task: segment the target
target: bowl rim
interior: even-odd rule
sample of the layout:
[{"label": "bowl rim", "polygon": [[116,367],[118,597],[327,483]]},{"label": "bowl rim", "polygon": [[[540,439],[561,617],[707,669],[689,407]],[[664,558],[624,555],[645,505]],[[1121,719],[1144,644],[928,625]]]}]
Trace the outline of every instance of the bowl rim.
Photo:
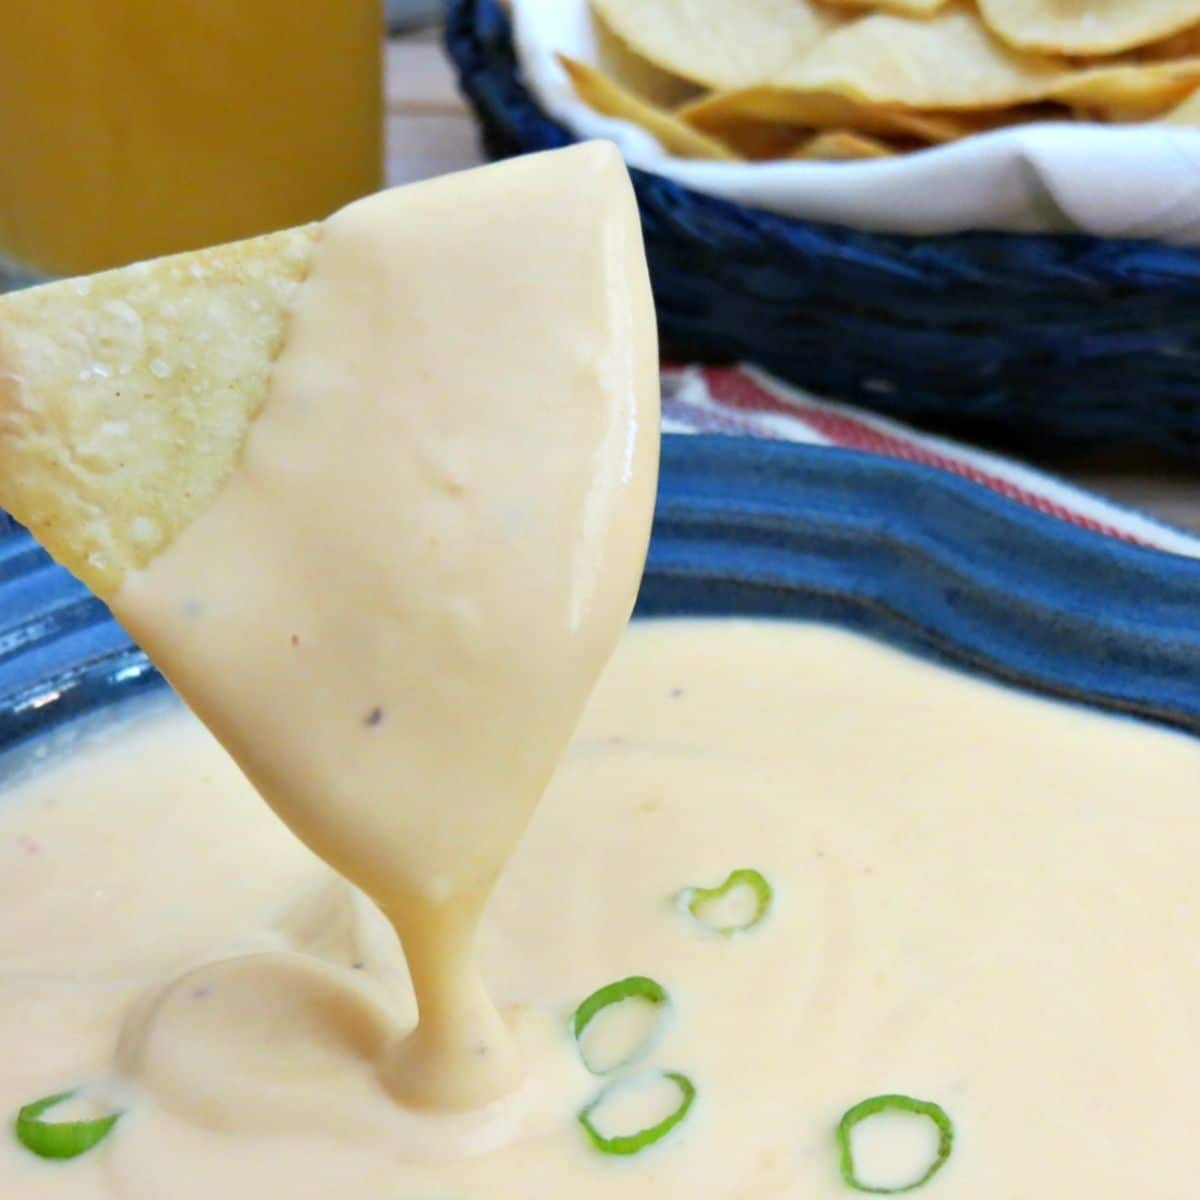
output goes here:
[{"label": "bowl rim", "polygon": [[[668,434],[663,436],[661,473],[653,536],[635,617],[736,616],[825,621],[947,665],[1030,691],[1200,734],[1200,561],[1148,549],[1070,525],[936,468],[854,450],[726,436]],[[162,678],[99,601],[8,519],[0,520],[0,750],[10,750],[110,707],[166,687]]]}]

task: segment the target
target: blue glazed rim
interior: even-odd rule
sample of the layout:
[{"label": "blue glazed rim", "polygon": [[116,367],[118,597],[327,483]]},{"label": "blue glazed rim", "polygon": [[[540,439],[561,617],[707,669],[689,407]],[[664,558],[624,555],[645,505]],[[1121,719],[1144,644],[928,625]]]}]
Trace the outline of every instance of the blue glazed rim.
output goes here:
[{"label": "blue glazed rim", "polygon": [[[828,621],[942,662],[1038,692],[1200,733],[1200,562],[1114,541],[1025,508],[968,481],[928,467],[847,450],[735,438],[665,436],[662,472],[652,545],[637,610],[641,617],[684,615],[754,616]],[[0,536],[0,749],[11,749],[123,701],[166,687],[161,677],[87,589],[51,561],[26,533],[9,522]]]}]

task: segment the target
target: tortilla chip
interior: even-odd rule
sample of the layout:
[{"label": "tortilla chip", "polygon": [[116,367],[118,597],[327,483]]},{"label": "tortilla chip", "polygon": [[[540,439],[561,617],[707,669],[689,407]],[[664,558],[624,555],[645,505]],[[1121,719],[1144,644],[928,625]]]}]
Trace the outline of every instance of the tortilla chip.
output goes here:
[{"label": "tortilla chip", "polygon": [[1168,61],[1196,56],[1200,56],[1200,24],[1188,28],[1167,38],[1149,44],[1138,49],[1133,56],[1143,61]]},{"label": "tortilla chip", "polygon": [[732,115],[723,121],[715,135],[744,159],[755,161],[776,159],[789,156],[811,136],[812,130],[800,124],[758,119],[752,116],[743,118]]},{"label": "tortilla chip", "polygon": [[681,108],[678,115],[688,123],[742,150],[744,132],[755,125],[822,130],[848,130],[877,135],[901,134],[928,143],[950,142],[978,130],[985,122],[974,114],[917,112],[888,106],[865,104],[847,97],[829,93],[803,93],[775,87],[761,87],[740,91],[717,93]]},{"label": "tortilla chip", "polygon": [[595,59],[592,65],[638,97],[658,107],[673,109],[699,96],[703,90],[696,84],[661,68],[636,52],[597,18],[594,22],[595,42]]},{"label": "tortilla chip", "polygon": [[1087,114],[1090,118],[1116,122],[1144,121],[1159,116],[1184,99],[1200,84],[1200,57],[1167,63],[1118,64],[1079,71],[1063,81],[1052,93],[1053,98]]},{"label": "tortilla chip", "polygon": [[1159,119],[1161,123],[1167,124],[1189,126],[1200,126],[1200,91],[1196,91],[1180,104]]},{"label": "tortilla chip", "polygon": [[867,8],[909,16],[925,18],[933,15],[944,7],[950,0],[827,0],[832,6],[859,9]]},{"label": "tortilla chip", "polygon": [[147,565],[211,500],[236,463],[249,426],[265,399],[271,365],[282,344],[289,306],[307,271],[319,226],[313,225],[226,246],[168,257],[92,276],[0,296],[0,501],[60,561],[102,596],[112,596],[127,571]]},{"label": "tortilla chip", "polygon": [[883,141],[849,130],[837,130],[819,133],[810,139],[792,155],[796,158],[833,161],[849,161],[888,157],[894,153],[893,148]]},{"label": "tortilla chip", "polygon": [[970,9],[957,4],[924,21],[886,14],[869,15],[832,31],[812,49],[771,81],[775,88],[806,94],[833,94],[853,99],[864,105],[885,105],[922,110],[999,108],[1046,98],[1068,69],[1060,59],[1013,51],[991,36]]},{"label": "tortilla chip", "polygon": [[1199,81],[1196,58],[1170,62],[1118,62],[1078,68],[1064,60],[1012,51],[989,34],[969,10],[958,5],[926,21],[881,14],[865,17],[836,29],[769,86],[728,93],[689,105],[680,113],[690,123],[719,137],[721,113],[731,111],[822,128],[848,128],[868,133],[907,132],[927,140],[950,140],[899,126],[883,112],[921,112],[925,121],[941,113],[973,114],[1047,101],[1068,105],[1108,120],[1143,120],[1177,104]]},{"label": "tortilla chip", "polygon": [[770,78],[817,42],[837,19],[807,0],[591,0],[593,11],[638,54],[668,72],[708,87],[735,88],[760,83]]},{"label": "tortilla chip", "polygon": [[652,134],[669,154],[682,157],[733,161],[740,157],[719,140],[693,127],[671,112],[658,107],[632,93],[613,79],[595,68],[560,54],[557,58],[567,72],[578,95],[589,107],[604,115],[633,122]]},{"label": "tortilla chip", "polygon": [[1161,39],[1200,22],[1200,0],[979,0],[979,7],[988,26],[1011,46],[1021,49],[1075,55],[1113,54]]}]

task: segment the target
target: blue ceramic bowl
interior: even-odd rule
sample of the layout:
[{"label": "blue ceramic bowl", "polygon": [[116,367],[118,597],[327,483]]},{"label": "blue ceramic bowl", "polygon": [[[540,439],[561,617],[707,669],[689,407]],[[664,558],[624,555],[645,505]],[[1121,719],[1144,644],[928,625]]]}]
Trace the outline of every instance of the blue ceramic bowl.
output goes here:
[{"label": "blue ceramic bowl", "polygon": [[[653,541],[638,606],[640,616],[695,614],[817,619],[859,630],[928,657],[1037,691],[1200,732],[1200,562],[1125,545],[1033,512],[975,485],[929,468],[850,451],[728,438],[666,436]],[[89,720],[106,720],[127,700],[166,688],[160,676],[112,620],[105,607],[10,522],[0,529],[0,749],[45,750],[47,733],[68,736]]]}]

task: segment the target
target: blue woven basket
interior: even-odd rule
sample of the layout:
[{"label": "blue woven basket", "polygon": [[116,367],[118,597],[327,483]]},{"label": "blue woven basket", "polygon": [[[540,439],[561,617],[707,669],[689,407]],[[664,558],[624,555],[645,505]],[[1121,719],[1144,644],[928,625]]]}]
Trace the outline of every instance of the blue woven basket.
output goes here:
[{"label": "blue woven basket", "polygon": [[[658,176],[634,170],[665,353],[681,359],[754,361],[803,386],[943,429],[1031,450],[1053,445],[1140,444],[1200,457],[1200,252],[1152,243],[1082,237],[973,234],[920,238],[880,235],[792,219],[698,194]],[[520,81],[507,16],[496,0],[448,0],[446,40],[463,88],[481,122],[485,146],[493,158],[566,145],[574,135],[544,114]]]}]

